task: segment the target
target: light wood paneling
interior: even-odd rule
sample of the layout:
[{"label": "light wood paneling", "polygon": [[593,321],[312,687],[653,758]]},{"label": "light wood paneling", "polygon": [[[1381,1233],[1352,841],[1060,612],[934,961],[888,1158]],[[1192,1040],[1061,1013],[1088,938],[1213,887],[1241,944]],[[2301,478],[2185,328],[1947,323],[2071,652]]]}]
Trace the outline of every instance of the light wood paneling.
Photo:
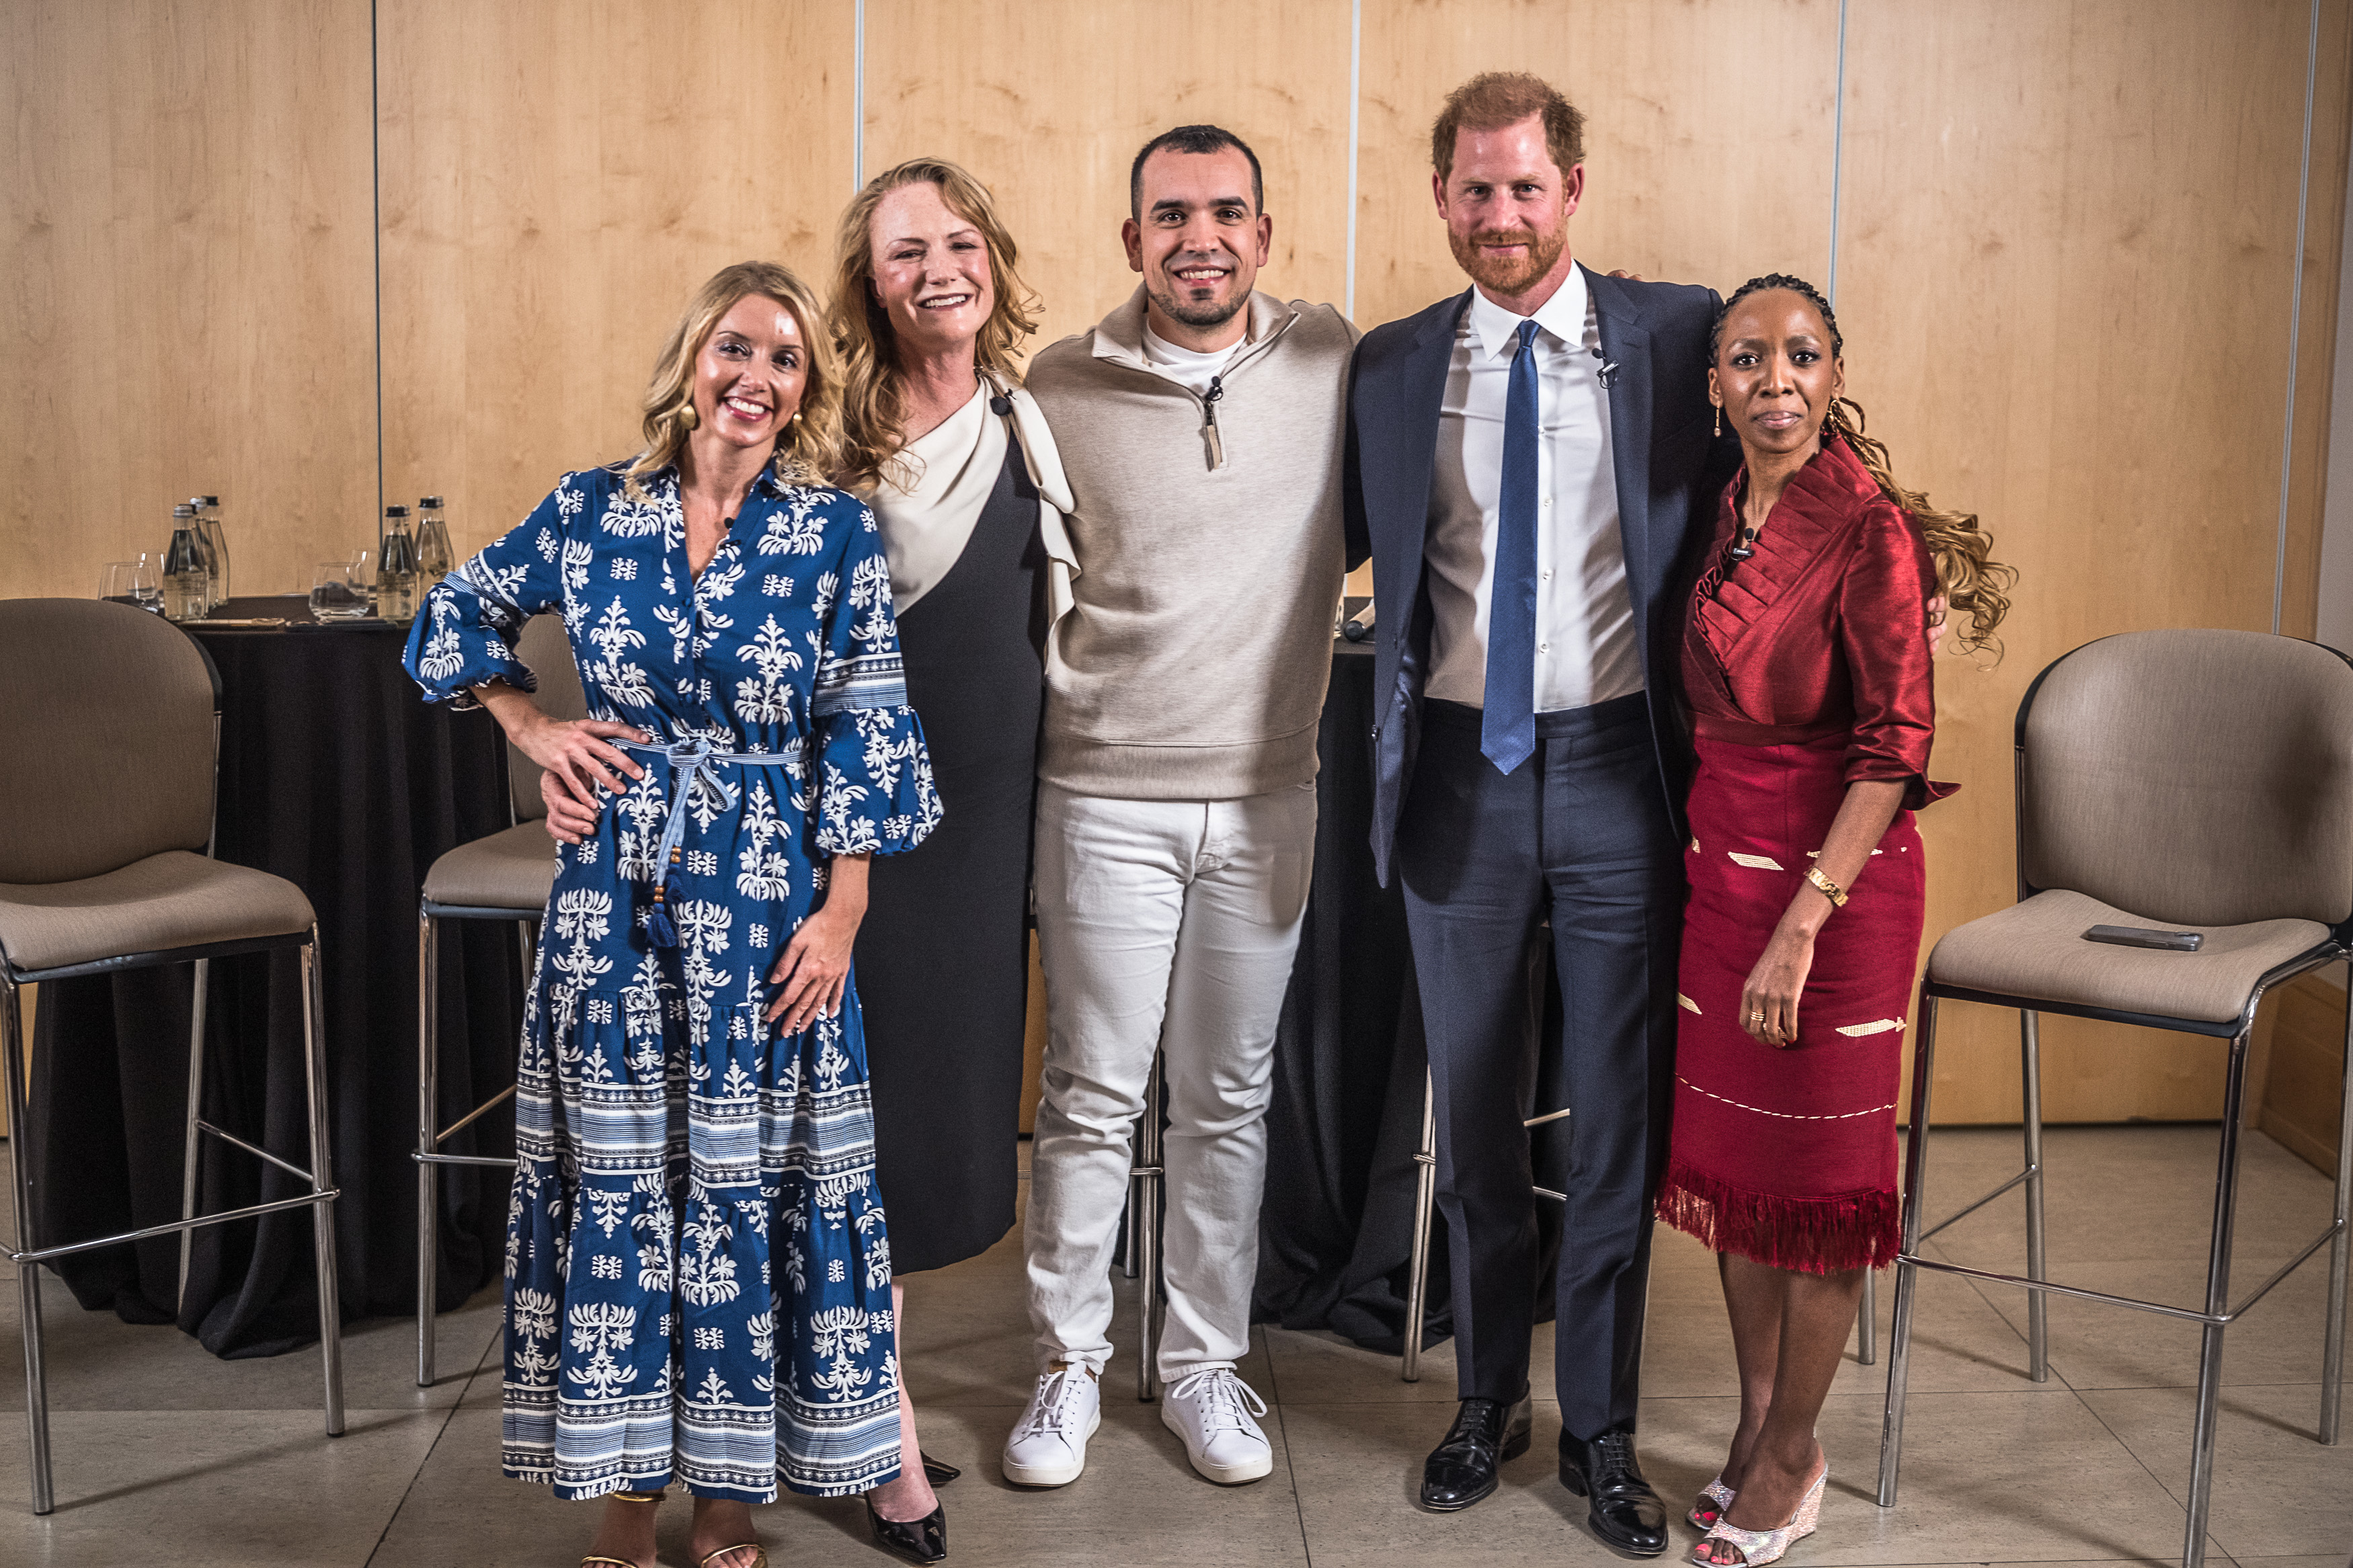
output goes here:
[{"label": "light wood paneling", "polygon": [[2266,1000],[2264,1024],[2269,1025],[2270,1068],[2258,1123],[2262,1130],[2323,1171],[2334,1173],[2339,1130],[2348,994],[2312,973],[2281,988]]},{"label": "light wood paneling", "polygon": [[0,11],[0,72],[11,134],[0,171],[0,595],[94,595],[102,563],[165,546],[172,504],[199,489],[224,496],[238,592],[281,590],[321,552],[371,527],[375,479],[368,8],[311,0],[226,0],[176,6],[110,0],[18,0]]},{"label": "light wood paneling", "polygon": [[943,155],[964,164],[990,186],[1022,251],[1022,270],[1045,304],[1033,350],[1092,325],[1136,287],[1119,242],[1119,223],[1129,215],[1128,174],[1134,153],[1155,133],[1182,123],[1216,122],[1247,141],[1263,163],[1266,210],[1274,217],[1273,251],[1258,286],[1280,297],[1340,303],[1345,296],[1350,12],[1348,0],[1282,0],[1219,11],[1213,26],[1179,24],[1166,7],[1127,0],[1049,0],[1018,5],[943,7],[914,0],[870,0],[867,9],[866,174],[916,155]]},{"label": "light wood paneling", "polygon": [[828,233],[850,184],[853,40],[850,0],[754,6],[448,0],[381,0],[379,15],[383,195],[385,483],[388,498],[411,501],[428,488],[447,496],[460,552],[479,547],[517,522],[565,471],[628,455],[640,446],[638,405],[657,351],[691,292],[721,266],[754,257],[786,262],[822,293]]},{"label": "light wood paneling", "polygon": [[[1941,662],[1936,773],[1966,786],[1921,819],[1932,860],[1927,938],[2013,901],[2011,724],[2023,689],[2051,659],[2094,637],[2178,625],[2270,629],[2309,10],[2301,0],[2211,5],[2198,0],[1980,0],[1965,6],[1906,0],[1851,11],[1840,307],[1850,387],[1894,449],[1900,473],[1946,504],[1978,510],[2021,578],[2003,663],[1982,672],[1957,657]],[[2052,1017],[2044,1026],[2046,1114],[2052,1121],[2219,1115],[2221,1051],[2215,1042]],[[1950,1004],[1941,1014],[1936,1120],[2014,1120],[2019,1112],[2015,1016]],[[2320,63],[2321,159],[2343,145],[2344,5],[2331,5]],[[2336,278],[2335,174],[2316,159],[2309,245],[2316,279]],[[2307,343],[2314,337],[2321,282],[2307,288]]]},{"label": "light wood paneling", "polygon": [[2302,310],[2288,534],[2282,579],[2281,631],[2286,635],[2313,639],[2318,626],[2319,574],[2343,251],[2347,160],[2353,144],[2353,5],[2342,0],[2323,4],[2316,65],[2308,211],[2303,264]]},{"label": "light wood paneling", "polygon": [[1728,289],[1749,276],[1779,269],[1822,279],[1829,255],[1838,21],[1837,0],[1737,0],[1666,5],[1640,0],[1419,0],[1410,5],[1366,5],[1364,13],[1356,317],[1366,326],[1408,314],[1468,286],[1451,257],[1430,195],[1430,129],[1448,91],[1483,69],[1524,69],[1544,77],[1586,113],[1587,195],[1570,226],[1571,250],[1589,266]]}]

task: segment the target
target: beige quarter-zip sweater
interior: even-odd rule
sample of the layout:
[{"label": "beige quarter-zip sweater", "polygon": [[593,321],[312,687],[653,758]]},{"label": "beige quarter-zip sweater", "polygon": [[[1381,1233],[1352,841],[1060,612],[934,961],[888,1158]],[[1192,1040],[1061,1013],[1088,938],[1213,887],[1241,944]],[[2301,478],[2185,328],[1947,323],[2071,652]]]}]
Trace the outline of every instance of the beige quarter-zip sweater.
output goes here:
[{"label": "beige quarter-zip sweater", "polygon": [[1214,403],[1148,363],[1143,347],[1145,297],[1142,288],[1090,331],[1061,340],[1036,356],[1026,382],[1052,428],[1071,491],[1067,600],[1050,637],[1040,778],[1084,795],[1134,799],[1231,799],[1303,784],[1315,777],[1317,726],[1330,670],[1334,614],[1344,576],[1342,468],[1345,383],[1356,331],[1333,307],[1252,295],[1248,337],[1222,371]]}]

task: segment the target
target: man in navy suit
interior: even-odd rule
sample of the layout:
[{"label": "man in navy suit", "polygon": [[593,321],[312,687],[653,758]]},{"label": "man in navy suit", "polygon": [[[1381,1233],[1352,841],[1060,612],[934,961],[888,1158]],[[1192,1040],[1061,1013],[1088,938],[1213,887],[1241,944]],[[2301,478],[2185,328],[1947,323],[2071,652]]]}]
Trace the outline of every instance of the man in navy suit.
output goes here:
[{"label": "man in navy suit", "polygon": [[1401,877],[1423,1005],[1437,1114],[1437,1202],[1448,1224],[1461,1410],[1424,1471],[1423,1506],[1461,1510],[1494,1490],[1499,1464],[1527,1448],[1537,1243],[1525,1118],[1534,1072],[1525,964],[1547,915],[1564,1028],[1536,1047],[1556,1054],[1570,1097],[1570,1167],[1556,1297],[1561,1476],[1607,1543],[1646,1556],[1666,1547],[1666,1511],[1641,1475],[1632,1448],[1654,1188],[1666,1155],[1683,886],[1681,806],[1692,767],[1673,698],[1683,606],[1738,445],[1711,437],[1707,343],[1719,300],[1712,289],[1603,277],[1574,262],[1566,227],[1583,190],[1581,114],[1538,78],[1489,73],[1456,89],[1433,128],[1433,195],[1472,289],[1368,333],[1356,354],[1348,410],[1346,509],[1351,556],[1370,552],[1377,583],[1375,861]]}]

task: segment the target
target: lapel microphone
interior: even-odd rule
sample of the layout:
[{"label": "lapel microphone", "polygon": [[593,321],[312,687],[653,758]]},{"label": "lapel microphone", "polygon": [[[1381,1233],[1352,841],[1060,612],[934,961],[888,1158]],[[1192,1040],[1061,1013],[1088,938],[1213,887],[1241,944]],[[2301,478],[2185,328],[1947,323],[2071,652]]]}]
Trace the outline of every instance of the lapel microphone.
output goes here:
[{"label": "lapel microphone", "polygon": [[[1600,385],[1606,390],[1612,388],[1614,374],[1620,368],[1618,363],[1604,360],[1599,370],[1599,378]],[[1601,350],[1598,349],[1591,351],[1596,360],[1602,360],[1604,356]]]}]

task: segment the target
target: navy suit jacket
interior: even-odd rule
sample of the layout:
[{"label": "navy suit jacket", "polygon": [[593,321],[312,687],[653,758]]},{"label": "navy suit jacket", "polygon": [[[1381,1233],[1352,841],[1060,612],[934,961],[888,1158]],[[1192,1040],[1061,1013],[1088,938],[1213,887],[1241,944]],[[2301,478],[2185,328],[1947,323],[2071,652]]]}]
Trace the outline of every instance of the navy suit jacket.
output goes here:
[{"label": "navy suit jacket", "polygon": [[[1711,535],[1716,500],[1740,461],[1736,437],[1711,437],[1714,411],[1707,398],[1708,338],[1721,301],[1704,287],[1613,279],[1585,269],[1606,362],[1614,364],[1609,393],[1615,477],[1624,557],[1661,775],[1678,838],[1685,837],[1683,810],[1693,759],[1676,696],[1684,605]],[[1350,381],[1344,489],[1349,555],[1374,563],[1376,610],[1374,856],[1380,880],[1388,882],[1396,827],[1417,754],[1431,625],[1424,552],[1440,411],[1458,326],[1472,297],[1466,292],[1366,333],[1355,353]]]}]

